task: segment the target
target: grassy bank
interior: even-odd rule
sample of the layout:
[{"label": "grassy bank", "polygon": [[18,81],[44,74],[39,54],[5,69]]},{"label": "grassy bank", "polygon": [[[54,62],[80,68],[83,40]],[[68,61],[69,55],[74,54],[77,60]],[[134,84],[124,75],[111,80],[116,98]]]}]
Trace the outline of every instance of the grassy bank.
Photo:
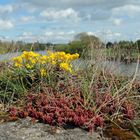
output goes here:
[{"label": "grassy bank", "polygon": [[[118,137],[124,140],[128,138],[128,134],[130,133],[129,137],[133,139],[140,135],[139,116],[140,116],[139,99],[139,91],[140,83],[137,81],[135,81],[135,75],[132,79],[122,76],[116,76],[113,74],[108,72],[103,69],[99,68],[98,64],[93,63],[92,58],[90,64],[83,70],[79,68],[74,69],[71,63],[79,57],[79,54],[69,54],[62,52],[49,52],[43,56],[33,52],[23,52],[23,54],[11,60],[11,65],[6,69],[1,70],[0,81],[0,98],[3,111],[8,110],[8,114],[10,120],[15,120],[19,118],[25,118],[28,116],[43,123],[47,123],[51,125],[56,126],[65,127],[66,125],[70,125],[84,129],[92,132],[97,131],[99,127],[108,137],[112,137],[114,134]],[[103,57],[103,51],[99,50],[102,52],[96,52],[96,60],[98,57],[98,62],[102,61]],[[126,134],[124,138],[123,132]],[[108,131],[112,132],[109,135]],[[127,126],[124,124],[130,124]]]}]

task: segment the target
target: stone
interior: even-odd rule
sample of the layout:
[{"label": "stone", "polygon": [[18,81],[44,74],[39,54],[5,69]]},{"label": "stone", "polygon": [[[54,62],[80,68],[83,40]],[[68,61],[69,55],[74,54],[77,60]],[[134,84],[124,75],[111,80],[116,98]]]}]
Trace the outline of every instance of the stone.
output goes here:
[{"label": "stone", "polygon": [[107,140],[106,138],[102,138],[97,132],[94,132],[91,134],[86,131],[79,128],[67,129],[65,129],[57,127],[53,127],[47,124],[39,123],[33,123],[27,119],[20,119],[20,120],[13,122],[5,122],[1,124],[0,125],[0,140]]}]

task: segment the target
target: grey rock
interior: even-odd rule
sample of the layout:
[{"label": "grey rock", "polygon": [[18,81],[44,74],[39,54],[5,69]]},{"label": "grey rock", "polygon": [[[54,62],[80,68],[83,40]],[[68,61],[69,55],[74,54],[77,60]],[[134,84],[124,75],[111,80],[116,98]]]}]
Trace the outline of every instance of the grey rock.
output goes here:
[{"label": "grey rock", "polygon": [[[51,126],[47,124],[39,123],[33,123],[27,119],[22,119],[15,122],[6,122],[2,124],[0,124],[0,140],[105,140],[105,138],[102,138],[98,133],[94,132],[91,134],[79,128],[68,129],[56,128],[53,130]],[[54,131],[56,132],[53,132]]]}]

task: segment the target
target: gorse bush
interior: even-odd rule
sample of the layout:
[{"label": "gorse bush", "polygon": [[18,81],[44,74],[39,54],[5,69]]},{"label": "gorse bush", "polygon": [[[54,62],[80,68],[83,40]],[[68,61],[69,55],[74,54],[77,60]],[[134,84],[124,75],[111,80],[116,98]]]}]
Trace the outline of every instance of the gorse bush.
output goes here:
[{"label": "gorse bush", "polygon": [[73,72],[73,70],[71,62],[79,57],[79,54],[67,54],[64,52],[47,52],[46,55],[41,55],[37,53],[31,52],[33,51],[28,52],[24,51],[21,55],[14,58],[12,58],[11,66],[10,66],[8,70],[3,72],[3,74],[0,79],[1,91],[1,99],[4,95],[4,99],[8,100],[7,97],[9,98],[9,97],[13,95],[13,97],[19,97],[21,91],[24,93],[31,88],[31,87],[36,85],[39,88],[40,83],[44,82],[45,83],[53,85],[55,85],[59,78],[62,73],[64,78],[66,76]]}]

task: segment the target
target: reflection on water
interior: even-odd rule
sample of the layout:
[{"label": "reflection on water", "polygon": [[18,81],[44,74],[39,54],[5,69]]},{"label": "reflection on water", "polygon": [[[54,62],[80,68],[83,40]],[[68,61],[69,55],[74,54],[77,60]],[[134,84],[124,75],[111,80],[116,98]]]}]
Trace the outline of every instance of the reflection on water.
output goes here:
[{"label": "reflection on water", "polygon": [[[12,53],[0,54],[0,61],[8,60],[21,54],[21,52],[16,52]],[[37,53],[44,55],[46,54],[46,51],[37,51]]]},{"label": "reflection on water", "polygon": [[[127,64],[123,62],[113,61],[103,61],[97,62],[97,61],[95,62],[94,60],[93,65],[96,64],[100,67],[105,69],[106,70],[115,73],[113,74],[118,74],[128,76],[130,77],[134,75],[136,70],[137,64],[138,63],[129,63]],[[87,68],[90,62],[89,61],[81,60],[77,60],[74,62],[74,66],[75,65],[82,68]],[[138,65],[138,69],[136,75],[138,80],[139,78],[140,80],[140,65]]]},{"label": "reflection on water", "polygon": [[[110,61],[106,61],[102,63],[104,64],[103,65],[106,69],[118,74],[122,74],[128,76],[133,76],[134,75],[136,71],[137,63],[129,63],[127,64],[123,62]],[[138,77],[140,78],[140,65],[138,65],[137,76]]]},{"label": "reflection on water", "polygon": [[8,60],[12,58],[13,57],[20,55],[22,53],[16,52],[14,53],[12,53],[0,54],[0,61]]},{"label": "reflection on water", "polygon": [[[101,62],[94,61],[93,64],[98,64],[99,67],[100,65],[100,67],[112,72],[116,74],[120,74],[128,76],[133,76],[136,70],[136,67],[137,63],[133,63],[125,64],[124,62],[114,61],[99,61]],[[78,60],[77,60],[72,64],[77,67],[77,66],[81,68],[87,68],[90,62],[90,61],[80,59]],[[8,60],[12,58],[13,57],[17,56],[21,54],[20,52],[15,52],[17,53],[13,53],[1,54],[0,57],[0,61]],[[140,79],[140,66],[139,64],[137,74],[137,78]],[[40,51],[36,52],[39,53],[43,55],[47,54],[46,53],[46,51]]]}]

